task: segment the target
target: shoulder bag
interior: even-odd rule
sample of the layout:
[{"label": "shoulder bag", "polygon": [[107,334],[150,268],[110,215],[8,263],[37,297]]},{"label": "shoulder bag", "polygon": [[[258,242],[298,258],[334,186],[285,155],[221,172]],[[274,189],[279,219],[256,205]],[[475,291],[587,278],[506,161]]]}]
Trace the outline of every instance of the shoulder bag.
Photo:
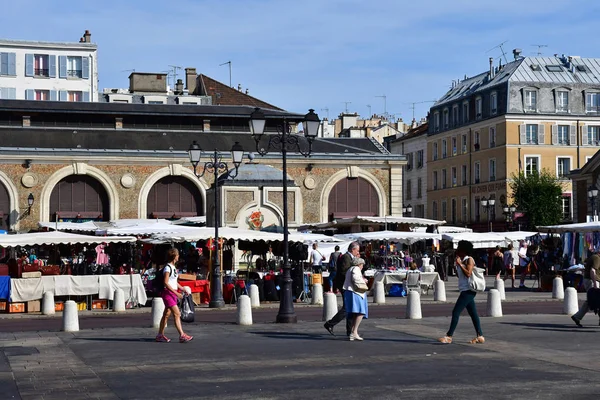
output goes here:
[{"label": "shoulder bag", "polygon": [[477,292],[481,292],[485,291],[486,285],[484,274],[485,270],[481,268],[474,266],[471,274],[468,279],[470,289]]},{"label": "shoulder bag", "polygon": [[[368,291],[368,287],[367,285],[362,278],[362,275],[359,281],[356,281],[353,276],[353,269],[349,271],[351,273],[353,278],[352,281],[352,288],[354,292],[362,294]],[[357,268],[358,267],[353,267],[353,268]]]}]

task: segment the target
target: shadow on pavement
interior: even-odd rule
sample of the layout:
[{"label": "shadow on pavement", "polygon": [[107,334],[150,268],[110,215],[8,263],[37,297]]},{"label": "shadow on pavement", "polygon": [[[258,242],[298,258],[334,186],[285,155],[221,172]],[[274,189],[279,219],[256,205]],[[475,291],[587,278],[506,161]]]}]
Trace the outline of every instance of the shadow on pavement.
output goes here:
[{"label": "shadow on pavement", "polygon": [[[585,326],[580,328],[570,324],[562,324],[540,323],[530,323],[508,322],[502,322],[499,324],[503,324],[517,326],[521,326],[527,329],[534,330],[552,331],[563,332],[579,332],[592,333],[596,333],[599,331],[596,329],[594,330],[588,329],[587,330]],[[592,325],[587,328],[596,328],[597,326]]]},{"label": "shadow on pavement", "polygon": [[117,342],[155,342],[155,338],[100,338],[102,337],[94,338],[87,338],[79,337],[75,340],[92,341]]},{"label": "shadow on pavement", "polygon": [[[264,336],[268,338],[292,340],[316,340],[320,341],[327,340],[347,340],[347,337],[342,335],[333,336],[326,334],[317,334],[294,332],[271,332],[251,331],[247,333]],[[365,337],[365,341],[372,342],[388,342],[411,343],[430,343],[433,341],[429,339],[402,339],[380,338]]]}]

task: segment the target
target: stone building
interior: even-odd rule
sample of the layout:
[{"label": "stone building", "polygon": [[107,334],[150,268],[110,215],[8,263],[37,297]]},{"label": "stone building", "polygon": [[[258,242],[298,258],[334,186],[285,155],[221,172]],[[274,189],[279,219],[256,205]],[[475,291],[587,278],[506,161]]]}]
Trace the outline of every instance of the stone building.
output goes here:
[{"label": "stone building", "polygon": [[[238,141],[248,153],[256,151],[256,144],[250,133],[248,123],[253,106],[153,104],[43,102],[20,100],[0,100],[0,130],[2,159],[0,163],[0,211],[4,228],[15,231],[34,229],[39,221],[72,220],[108,220],[130,218],[172,218],[207,214],[207,193],[212,183],[211,173],[199,179],[194,175],[186,151],[195,139],[205,151],[218,150],[226,162],[229,158],[229,149]],[[290,227],[313,222],[325,222],[332,218],[356,215],[402,215],[402,168],[406,162],[404,156],[391,154],[375,141],[368,138],[316,138],[310,158],[295,153],[288,154]],[[282,224],[281,156],[276,152],[263,157],[258,155],[241,166],[239,178],[222,186],[223,225],[246,226],[251,214],[260,211],[265,224]],[[300,123],[304,116],[273,109],[264,109],[267,119],[266,138],[283,118],[292,123]],[[35,201],[30,208],[27,199],[31,193]]]}]

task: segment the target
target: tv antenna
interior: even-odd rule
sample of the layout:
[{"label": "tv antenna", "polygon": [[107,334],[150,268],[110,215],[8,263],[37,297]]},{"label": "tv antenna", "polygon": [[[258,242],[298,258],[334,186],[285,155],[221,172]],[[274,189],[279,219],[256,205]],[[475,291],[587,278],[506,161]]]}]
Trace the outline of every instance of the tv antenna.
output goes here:
[{"label": "tv antenna", "polygon": [[135,69],[128,69],[127,70],[123,70],[120,72],[135,72]]},{"label": "tv antenna", "polygon": [[507,40],[494,47],[490,49],[485,53],[488,53],[495,49],[499,48],[505,60],[505,63],[508,63],[508,61],[506,57],[506,53],[503,48],[504,44],[508,42],[508,40]]},{"label": "tv antenna", "polygon": [[377,96],[374,97],[383,98],[384,104],[384,117],[387,117],[387,97],[384,93],[383,95]]},{"label": "tv antenna", "polygon": [[229,67],[229,86],[232,87],[232,63],[231,61],[227,61],[227,62],[220,64],[219,66],[227,65],[228,63]]},{"label": "tv antenna", "polygon": [[325,111],[327,116],[326,118],[329,120],[329,108],[325,107],[327,108],[321,108],[321,111]]},{"label": "tv antenna", "polygon": [[548,45],[542,44],[534,44],[530,46],[533,46],[538,48],[537,52],[537,56],[542,56],[541,48],[548,47]]},{"label": "tv antenna", "polygon": [[182,68],[181,66],[172,65],[168,65],[171,69],[170,73],[173,77],[173,88],[174,88],[177,81],[178,71],[179,70],[183,69]]},{"label": "tv antenna", "polygon": [[371,118],[372,116],[371,106],[372,105],[368,104],[365,106],[368,107],[369,112],[368,113],[368,117]]},{"label": "tv antenna", "polygon": [[348,113],[348,104],[350,104],[353,102],[345,101],[346,102],[341,102],[345,104],[345,113]]},{"label": "tv antenna", "polygon": [[429,101],[411,102],[404,104],[408,104],[412,105],[409,107],[412,111],[412,118],[414,121],[415,117],[415,109],[416,104],[433,103],[437,102],[435,101],[437,100],[433,100]]}]

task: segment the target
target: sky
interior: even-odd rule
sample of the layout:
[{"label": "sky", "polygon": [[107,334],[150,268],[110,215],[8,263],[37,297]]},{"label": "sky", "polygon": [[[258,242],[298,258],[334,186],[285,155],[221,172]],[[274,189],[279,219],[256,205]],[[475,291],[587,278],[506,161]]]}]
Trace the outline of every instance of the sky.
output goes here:
[{"label": "sky", "polygon": [[[89,1],[53,0],[4,1],[0,18],[0,39],[77,42],[87,28],[98,47],[99,88],[127,88],[130,71],[147,72],[166,72],[171,66],[196,67],[197,71],[224,83],[229,84],[229,67],[221,64],[232,61],[232,87],[239,84],[253,96],[287,110],[304,114],[311,107],[323,118],[333,119],[345,111],[358,113],[362,117],[387,112],[390,116],[408,121],[425,117],[433,101],[449,90],[453,80],[487,71],[490,57],[502,58],[501,42],[508,61],[513,60],[512,49],[521,48],[524,56],[563,54],[587,57],[600,57],[597,44],[600,3],[596,0],[505,0],[499,1],[449,0],[301,0],[95,0]],[[183,68],[177,76],[185,81]]]}]

